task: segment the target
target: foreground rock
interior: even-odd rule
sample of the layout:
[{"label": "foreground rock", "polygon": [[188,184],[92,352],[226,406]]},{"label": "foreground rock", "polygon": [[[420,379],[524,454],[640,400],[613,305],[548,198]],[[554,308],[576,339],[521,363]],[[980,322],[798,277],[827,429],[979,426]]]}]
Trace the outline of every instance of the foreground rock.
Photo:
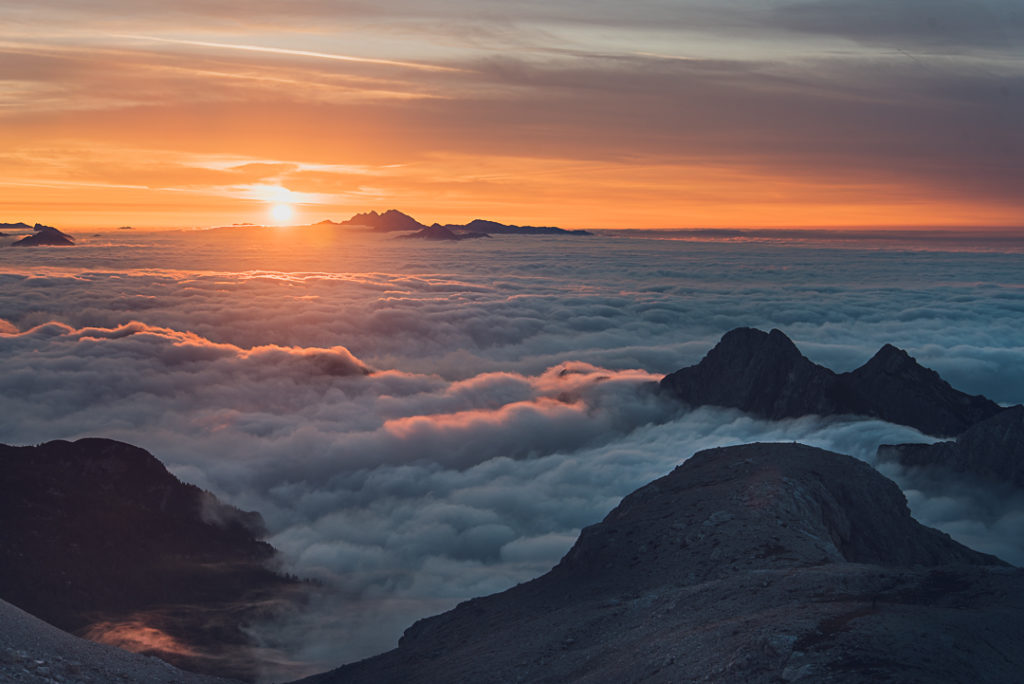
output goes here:
[{"label": "foreground rock", "polygon": [[22,238],[12,243],[12,246],[74,246],[74,241],[72,237],[62,232],[55,228],[36,223],[33,227],[34,234]]},{"label": "foreground rock", "polygon": [[590,682],[904,682],[968,681],[1017,682],[1024,665],[1024,574],[990,556],[977,553],[914,521],[897,486],[856,459],[796,444],[754,444],[701,452],[668,475],[632,493],[598,525],[584,529],[575,545],[554,569],[542,577],[499,594],[466,602],[449,612],[413,624],[393,651],[303,681],[311,682]]},{"label": "foreground rock", "polygon": [[954,441],[925,444],[882,445],[878,451],[879,460],[896,462],[907,468],[939,469],[955,475],[967,476],[1000,484],[1008,484],[1017,489],[1024,490],[1024,406],[1019,405],[1007,409],[988,419],[978,423],[965,431]]},{"label": "foreground rock", "polygon": [[0,682],[23,682],[27,684],[51,684],[71,682],[83,684],[111,684],[117,682],[144,682],[156,684],[231,684],[229,680],[200,675],[178,669],[161,660],[84,640],[66,633],[36,618],[0,599]]},{"label": "foreground rock", "polygon": [[953,388],[934,371],[923,367],[904,351],[886,344],[866,364],[851,372],[838,374],[807,359],[781,331],[773,330],[769,333],[749,328],[737,328],[725,334],[720,341],[697,365],[681,369],[665,377],[660,384],[664,391],[691,405],[715,405],[737,408],[757,416],[774,420],[815,414],[824,416],[845,414],[862,415],[912,427],[932,436],[956,436],[967,428],[1000,412],[1003,407],[982,396],[970,396]]},{"label": "foreground rock", "polygon": [[272,571],[275,550],[259,538],[264,534],[261,517],[220,503],[209,493],[175,479],[149,452],[123,443],[100,439],[83,439],[75,442],[55,441],[35,447],[0,447],[0,597],[64,630],[135,651],[153,653],[187,669],[251,679],[257,674],[245,625],[267,618],[298,594],[298,583]]}]

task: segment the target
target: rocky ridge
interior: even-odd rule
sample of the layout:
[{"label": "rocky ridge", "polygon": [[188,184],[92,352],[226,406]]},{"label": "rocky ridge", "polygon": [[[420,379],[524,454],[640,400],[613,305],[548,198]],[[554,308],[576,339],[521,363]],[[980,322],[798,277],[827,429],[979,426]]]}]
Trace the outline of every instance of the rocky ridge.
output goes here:
[{"label": "rocky ridge", "polygon": [[850,457],[796,444],[752,444],[700,452],[667,475],[632,493],[599,524],[586,528],[560,563],[546,575],[493,596],[466,601],[447,613],[420,621],[408,629],[395,650],[303,681],[311,684],[463,681],[486,682],[856,682],[1015,681],[1024,664],[1024,624],[1018,619],[1024,606],[1024,573],[990,556],[975,552],[912,520],[900,490],[869,466]]},{"label": "rocky ridge", "polygon": [[952,441],[946,441],[933,444],[916,444],[882,445],[878,451],[878,460],[896,462],[907,468],[937,468],[959,476],[967,476],[1003,485],[1008,484],[1017,489],[1024,490],[1024,406],[1019,405],[1007,409],[969,428]]},{"label": "rocky ridge", "polygon": [[935,372],[920,365],[906,352],[887,343],[866,363],[854,371],[839,374],[806,358],[785,334],[775,328],[768,333],[750,328],[737,328],[725,334],[714,348],[697,364],[667,375],[659,385],[665,393],[691,405],[714,405],[736,408],[760,417],[772,420],[810,415],[859,415],[910,426],[933,436],[955,436],[974,424],[998,414],[1003,408],[982,396],[971,396],[954,389]]}]

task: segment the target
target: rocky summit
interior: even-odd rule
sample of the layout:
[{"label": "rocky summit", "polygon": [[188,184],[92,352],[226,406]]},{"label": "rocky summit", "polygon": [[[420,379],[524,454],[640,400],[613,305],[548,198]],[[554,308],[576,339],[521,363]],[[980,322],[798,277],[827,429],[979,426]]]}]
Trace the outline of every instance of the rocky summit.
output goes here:
[{"label": "rocky summit", "polygon": [[467,682],[825,682],[1017,682],[1024,665],[1024,573],[990,556],[977,553],[912,520],[900,489],[869,466],[850,457],[796,444],[752,444],[699,452],[670,474],[630,494],[601,523],[584,529],[575,545],[549,574],[499,594],[462,603],[450,612],[417,622],[407,630],[395,650],[304,680],[310,683]]},{"label": "rocky summit", "polygon": [[714,405],[736,408],[760,417],[775,420],[815,414],[825,416],[846,414],[866,416],[913,427],[929,435],[954,437],[973,424],[999,413],[1003,408],[985,397],[968,395],[953,388],[934,371],[922,366],[906,352],[887,344],[861,367],[851,372],[839,374],[806,358],[783,332],[774,329],[767,333],[751,328],[737,328],[725,334],[714,348],[697,364],[667,375],[660,384],[663,391],[690,405]]}]

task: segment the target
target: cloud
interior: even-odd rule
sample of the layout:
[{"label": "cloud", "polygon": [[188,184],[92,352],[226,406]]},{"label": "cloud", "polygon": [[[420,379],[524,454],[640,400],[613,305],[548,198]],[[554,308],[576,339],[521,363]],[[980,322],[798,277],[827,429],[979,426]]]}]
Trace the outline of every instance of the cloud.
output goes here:
[{"label": "cloud", "polygon": [[842,36],[870,44],[880,44],[912,51],[918,50],[946,52],[968,48],[996,49],[1019,43],[1024,33],[1024,14],[1018,4],[1004,0],[987,0],[983,3],[964,0],[901,0],[897,3],[878,0],[831,0],[788,4],[776,9],[775,18],[784,27],[798,31]]},{"label": "cloud", "polygon": [[[1024,295],[1019,285],[1019,251],[983,250],[983,237],[943,243],[858,240],[829,243],[820,237],[696,239],[686,234],[603,234],[588,238],[491,239],[453,249],[331,229],[237,229],[204,233],[117,233],[117,242],[84,243],[70,252],[0,252],[0,442],[27,443],[92,435],[122,439],[149,449],[183,479],[209,489],[231,504],[261,513],[289,571],[324,581],[325,594],[308,613],[260,632],[266,644],[282,644],[297,661],[327,666],[387,649],[413,620],[536,576],[552,566],[583,527],[599,520],[628,492],[662,475],[699,449],[751,441],[801,441],[872,461],[877,444],[929,440],[911,429],[874,421],[808,418],[769,424],[732,411],[708,408],[686,413],[650,390],[661,374],[698,361],[726,330],[741,325],[783,328],[813,360],[841,371],[861,365],[886,341],[902,347],[964,389],[1008,402],[1024,401],[1024,344],[1019,327]],[[1012,500],[993,514],[961,500],[967,494],[902,478],[915,514],[984,550],[1017,558],[1019,518]]]}]

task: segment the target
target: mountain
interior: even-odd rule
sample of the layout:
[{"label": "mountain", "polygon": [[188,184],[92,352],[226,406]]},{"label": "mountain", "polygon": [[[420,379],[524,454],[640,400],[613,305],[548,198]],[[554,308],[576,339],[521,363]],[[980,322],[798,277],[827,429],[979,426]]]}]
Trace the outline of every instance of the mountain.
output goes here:
[{"label": "mountain", "polygon": [[1003,408],[982,396],[970,396],[953,388],[934,371],[923,367],[904,351],[886,344],[866,363],[854,371],[838,374],[807,359],[786,335],[774,329],[768,333],[750,328],[737,328],[725,334],[718,343],[697,365],[684,368],[666,376],[660,383],[662,390],[690,405],[715,405],[737,408],[760,417],[774,420],[813,414],[826,416],[844,414],[861,415],[913,427],[927,434],[938,436],[955,436],[971,425],[999,413]]},{"label": "mountain", "polygon": [[700,452],[670,473],[627,496],[600,524],[586,528],[559,564],[544,576],[495,595],[464,602],[449,612],[417,622],[406,631],[395,650],[301,681],[311,684],[474,682],[572,682],[603,683],[704,681],[757,683],[839,681],[849,683],[966,681],[1017,682],[1024,663],[1024,572],[967,548],[913,520],[898,486],[853,458],[797,444],[752,444]]},{"label": "mountain", "polygon": [[490,235],[483,233],[455,233],[448,229],[438,224],[434,224],[430,226],[414,233],[397,236],[401,239],[422,239],[436,241],[456,241],[474,238],[489,238]]},{"label": "mountain", "polygon": [[495,221],[480,219],[476,219],[466,224],[448,224],[443,227],[453,231],[460,231],[472,233],[504,234],[539,235],[568,234],[575,235],[593,235],[587,230],[568,230],[556,227],[546,226],[523,226],[503,224]]},{"label": "mountain", "polygon": [[[392,209],[379,214],[375,211],[356,214],[351,218],[340,223],[325,221],[320,223],[347,226],[363,226],[372,228],[379,232],[402,231],[421,231],[415,236],[425,239],[459,239],[487,234],[551,235],[555,234],[592,235],[588,230],[570,230],[547,226],[525,226],[509,225],[489,220],[476,219],[466,224],[449,224],[443,225],[436,223],[430,226],[428,232],[423,233],[428,227],[402,212]],[[451,233],[456,237],[435,237],[442,234],[437,228]]]},{"label": "mountain", "polygon": [[18,222],[16,223],[0,223],[0,230],[29,230],[33,227],[23,222]]},{"label": "mountain", "polygon": [[379,214],[375,211],[356,214],[351,218],[336,225],[353,226],[364,226],[372,228],[376,231],[381,232],[422,230],[427,227],[411,217],[397,210],[391,209]]},{"label": "mountain", "polygon": [[10,246],[74,246],[74,241],[72,237],[62,232],[55,228],[36,223],[32,229],[34,234],[21,238]]},{"label": "mountain", "polygon": [[965,475],[1008,485],[1018,489],[1024,489],[1024,406],[1016,405],[968,428],[953,441],[925,444],[881,445],[878,451],[879,460],[897,462],[906,467],[917,468],[939,468],[958,475]]},{"label": "mountain", "polygon": [[225,505],[209,493],[178,480],[150,453],[130,445],[106,439],[82,439],[75,442],[55,441],[32,447],[0,446],[0,597],[59,628],[100,641],[154,654],[187,669],[246,679],[256,676],[251,639],[242,627],[269,615],[273,601],[282,606],[302,594],[298,583],[272,570],[276,550],[260,539],[265,533],[260,516]]}]

